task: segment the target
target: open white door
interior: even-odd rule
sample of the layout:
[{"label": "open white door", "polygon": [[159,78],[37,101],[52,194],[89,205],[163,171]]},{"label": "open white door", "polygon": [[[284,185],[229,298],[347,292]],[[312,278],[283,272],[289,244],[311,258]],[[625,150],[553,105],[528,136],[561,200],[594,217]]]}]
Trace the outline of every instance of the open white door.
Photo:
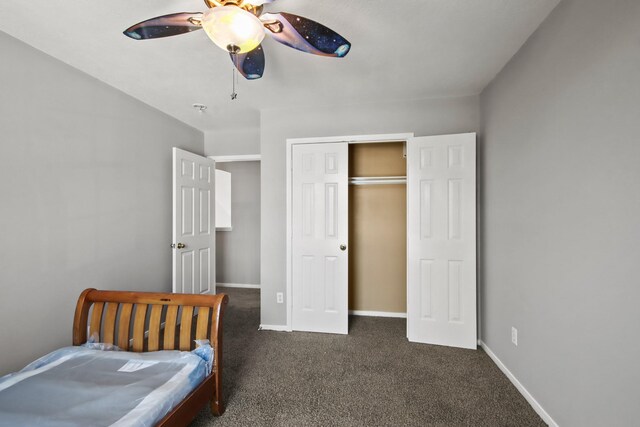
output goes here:
[{"label": "open white door", "polygon": [[407,269],[407,334],[410,341],[473,349],[477,349],[476,299],[476,133],[465,134],[410,138],[407,144]]},{"label": "open white door", "polygon": [[346,246],[348,241],[348,143],[319,143],[315,144],[295,144],[292,148],[292,303],[292,330],[348,334],[348,254]]},{"label": "open white door", "polygon": [[173,148],[173,293],[215,293],[215,161],[177,148]]}]

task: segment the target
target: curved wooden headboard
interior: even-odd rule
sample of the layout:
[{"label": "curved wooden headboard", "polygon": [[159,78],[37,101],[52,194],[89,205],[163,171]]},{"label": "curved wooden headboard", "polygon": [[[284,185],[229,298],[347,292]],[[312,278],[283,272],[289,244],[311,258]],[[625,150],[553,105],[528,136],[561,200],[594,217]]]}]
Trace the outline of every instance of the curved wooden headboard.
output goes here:
[{"label": "curved wooden headboard", "polygon": [[[73,334],[73,345],[80,345],[86,342],[88,335],[98,337],[96,341],[116,345],[124,350],[136,352],[179,349],[185,351],[192,350],[195,346],[194,339],[208,339],[215,350],[221,346],[222,332],[221,319],[229,297],[224,294],[205,295],[117,291],[102,291],[90,288],[83,291],[78,300],[74,317]],[[194,314],[198,315],[194,330],[193,325]],[[177,325],[179,325],[179,339],[176,340]]]}]

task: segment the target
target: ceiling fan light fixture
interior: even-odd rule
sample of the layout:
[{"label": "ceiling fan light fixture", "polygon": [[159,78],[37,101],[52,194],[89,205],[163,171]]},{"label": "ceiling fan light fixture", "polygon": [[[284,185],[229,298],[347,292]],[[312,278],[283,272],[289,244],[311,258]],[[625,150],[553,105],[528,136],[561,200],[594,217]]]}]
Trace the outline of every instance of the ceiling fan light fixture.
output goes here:
[{"label": "ceiling fan light fixture", "polygon": [[262,22],[254,15],[244,10],[237,6],[229,5],[230,6],[215,7],[207,10],[204,14],[202,20],[202,27],[213,42],[222,49],[232,53],[246,53],[251,51],[260,45],[265,36],[264,28]]}]

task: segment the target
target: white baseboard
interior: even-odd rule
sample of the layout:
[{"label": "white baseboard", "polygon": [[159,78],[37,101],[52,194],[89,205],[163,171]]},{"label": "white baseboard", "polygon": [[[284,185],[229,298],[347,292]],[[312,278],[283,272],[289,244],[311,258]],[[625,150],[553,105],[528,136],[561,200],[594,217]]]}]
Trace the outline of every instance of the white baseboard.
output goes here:
[{"label": "white baseboard", "polygon": [[256,289],[260,289],[260,285],[258,284],[248,284],[228,283],[217,283],[216,286],[219,287],[237,288]]},{"label": "white baseboard", "polygon": [[479,343],[481,347],[513,384],[533,408],[542,419],[546,423],[551,427],[559,427],[558,425],[544,409],[528,391],[509,370],[502,362],[483,341],[479,340]]},{"label": "white baseboard", "polygon": [[268,325],[262,324],[259,326],[259,330],[277,331],[282,332],[291,332],[291,329],[287,328],[289,327],[285,325]]},{"label": "white baseboard", "polygon": [[395,312],[370,311],[357,310],[349,310],[349,315],[375,317],[401,318],[407,318],[407,313]]}]

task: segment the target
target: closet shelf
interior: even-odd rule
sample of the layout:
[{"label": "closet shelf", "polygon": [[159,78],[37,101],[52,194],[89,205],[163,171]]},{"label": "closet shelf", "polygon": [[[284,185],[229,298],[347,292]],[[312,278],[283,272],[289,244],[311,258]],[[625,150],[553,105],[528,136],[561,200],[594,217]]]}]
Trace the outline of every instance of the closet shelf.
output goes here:
[{"label": "closet shelf", "polygon": [[349,177],[349,185],[372,185],[395,184],[406,184],[406,176],[375,176],[371,177]]}]

